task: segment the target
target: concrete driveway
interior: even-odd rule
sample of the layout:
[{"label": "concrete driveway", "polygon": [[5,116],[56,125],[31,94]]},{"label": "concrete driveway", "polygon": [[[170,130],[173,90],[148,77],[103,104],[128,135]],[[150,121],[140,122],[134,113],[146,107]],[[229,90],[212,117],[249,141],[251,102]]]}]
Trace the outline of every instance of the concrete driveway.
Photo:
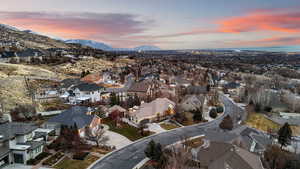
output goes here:
[{"label": "concrete driveway", "polygon": [[156,133],[159,133],[167,131],[166,130],[162,128],[159,124],[155,123],[151,123],[147,124],[149,131]]},{"label": "concrete driveway", "polygon": [[108,146],[115,146],[117,150],[118,149],[119,149],[128,145],[132,143],[132,141],[131,141],[127,138],[119,134],[108,130],[108,131],[105,132],[105,136],[108,136],[109,137],[109,141],[107,143]]}]

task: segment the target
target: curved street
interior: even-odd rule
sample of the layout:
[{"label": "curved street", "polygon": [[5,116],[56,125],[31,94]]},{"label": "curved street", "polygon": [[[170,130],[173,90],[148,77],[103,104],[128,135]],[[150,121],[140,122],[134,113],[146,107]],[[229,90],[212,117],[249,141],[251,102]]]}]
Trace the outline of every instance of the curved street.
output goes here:
[{"label": "curved street", "polygon": [[160,143],[164,146],[172,144],[185,138],[201,135],[205,135],[208,139],[218,141],[225,141],[229,140],[233,137],[230,133],[221,131],[218,126],[221,121],[226,115],[230,115],[234,121],[235,127],[238,123],[245,115],[244,110],[236,105],[233,101],[225,96],[221,95],[221,99],[225,108],[224,115],[213,121],[201,124],[179,128],[169,131],[150,136],[139,140],[131,144],[113,152],[106,156],[100,159],[90,166],[89,169],[132,169],[134,166],[145,158],[144,150],[146,147],[149,141],[153,140]]}]

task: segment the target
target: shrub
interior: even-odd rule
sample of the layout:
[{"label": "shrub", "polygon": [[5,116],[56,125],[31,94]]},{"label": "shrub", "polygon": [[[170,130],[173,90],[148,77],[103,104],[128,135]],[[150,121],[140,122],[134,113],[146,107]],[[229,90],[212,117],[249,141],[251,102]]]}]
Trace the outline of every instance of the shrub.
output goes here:
[{"label": "shrub", "polygon": [[218,106],[216,109],[217,114],[218,113],[222,113],[224,110],[223,106]]},{"label": "shrub", "polygon": [[272,110],[272,107],[268,106],[265,106],[264,109],[264,111],[269,112],[273,111]]},{"label": "shrub", "polygon": [[90,152],[78,152],[73,155],[73,159],[78,160],[84,160],[89,153]]},{"label": "shrub", "polygon": [[223,129],[228,130],[232,130],[233,128],[233,123],[232,119],[228,114],[222,121],[219,125],[220,128]]},{"label": "shrub", "polygon": [[55,142],[53,142],[49,145],[46,147],[49,149],[55,149],[59,147],[59,144],[54,141]]},{"label": "shrub", "polygon": [[261,110],[261,105],[257,103],[257,104],[254,105],[254,109],[256,112],[260,112]]},{"label": "shrub", "polygon": [[37,156],[36,157],[35,159],[31,159],[27,161],[27,165],[34,165],[38,164],[41,160],[49,156],[50,154],[51,156],[51,153],[43,152]]},{"label": "shrub", "polygon": [[217,116],[217,110],[214,108],[212,108],[209,113],[209,116],[212,118],[216,118]]}]

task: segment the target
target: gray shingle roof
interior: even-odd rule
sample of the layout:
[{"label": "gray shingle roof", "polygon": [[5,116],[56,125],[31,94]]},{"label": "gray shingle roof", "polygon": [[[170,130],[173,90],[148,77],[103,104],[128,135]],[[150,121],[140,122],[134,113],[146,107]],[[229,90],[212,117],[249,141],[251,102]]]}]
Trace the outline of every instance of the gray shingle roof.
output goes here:
[{"label": "gray shingle roof", "polygon": [[75,122],[79,129],[82,128],[91,123],[94,117],[94,115],[90,115],[86,114],[89,110],[88,111],[88,107],[79,106],[75,106],[71,108],[62,112],[62,113],[49,119],[48,122],[49,123],[57,123],[61,125],[74,126]]},{"label": "gray shingle roof", "polygon": [[0,141],[2,141],[13,138],[14,137],[17,135],[22,135],[27,134],[33,131],[39,127],[37,126],[32,123],[24,123],[16,122],[12,122],[10,123],[5,123],[0,125],[0,135],[3,135],[3,137]]},{"label": "gray shingle roof", "polygon": [[191,94],[190,95],[194,94],[198,95],[199,94],[204,94],[208,93],[207,88],[206,86],[188,86],[187,89],[187,94]]},{"label": "gray shingle roof", "polygon": [[93,83],[82,83],[77,85],[71,88],[75,89],[77,88],[81,91],[96,91],[101,89],[104,88]]},{"label": "gray shingle roof", "polygon": [[202,165],[206,166],[211,169],[224,169],[228,168],[235,169],[263,169],[259,156],[258,156],[238,147],[231,145],[233,144],[218,142],[210,142],[210,146],[207,148],[200,149],[198,153],[198,159]]}]

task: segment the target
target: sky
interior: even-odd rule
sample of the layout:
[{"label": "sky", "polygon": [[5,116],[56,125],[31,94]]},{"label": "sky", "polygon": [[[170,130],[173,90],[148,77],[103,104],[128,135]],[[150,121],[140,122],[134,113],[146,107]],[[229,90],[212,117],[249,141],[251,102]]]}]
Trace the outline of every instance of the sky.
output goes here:
[{"label": "sky", "polygon": [[154,45],[164,49],[195,49],[218,48],[236,48],[257,47],[300,46],[300,0],[189,0],[20,0],[0,0],[0,23],[10,25],[22,29],[29,29],[33,31],[55,37],[66,39],[84,39],[97,41],[106,43],[114,47],[133,47],[143,45]]}]

